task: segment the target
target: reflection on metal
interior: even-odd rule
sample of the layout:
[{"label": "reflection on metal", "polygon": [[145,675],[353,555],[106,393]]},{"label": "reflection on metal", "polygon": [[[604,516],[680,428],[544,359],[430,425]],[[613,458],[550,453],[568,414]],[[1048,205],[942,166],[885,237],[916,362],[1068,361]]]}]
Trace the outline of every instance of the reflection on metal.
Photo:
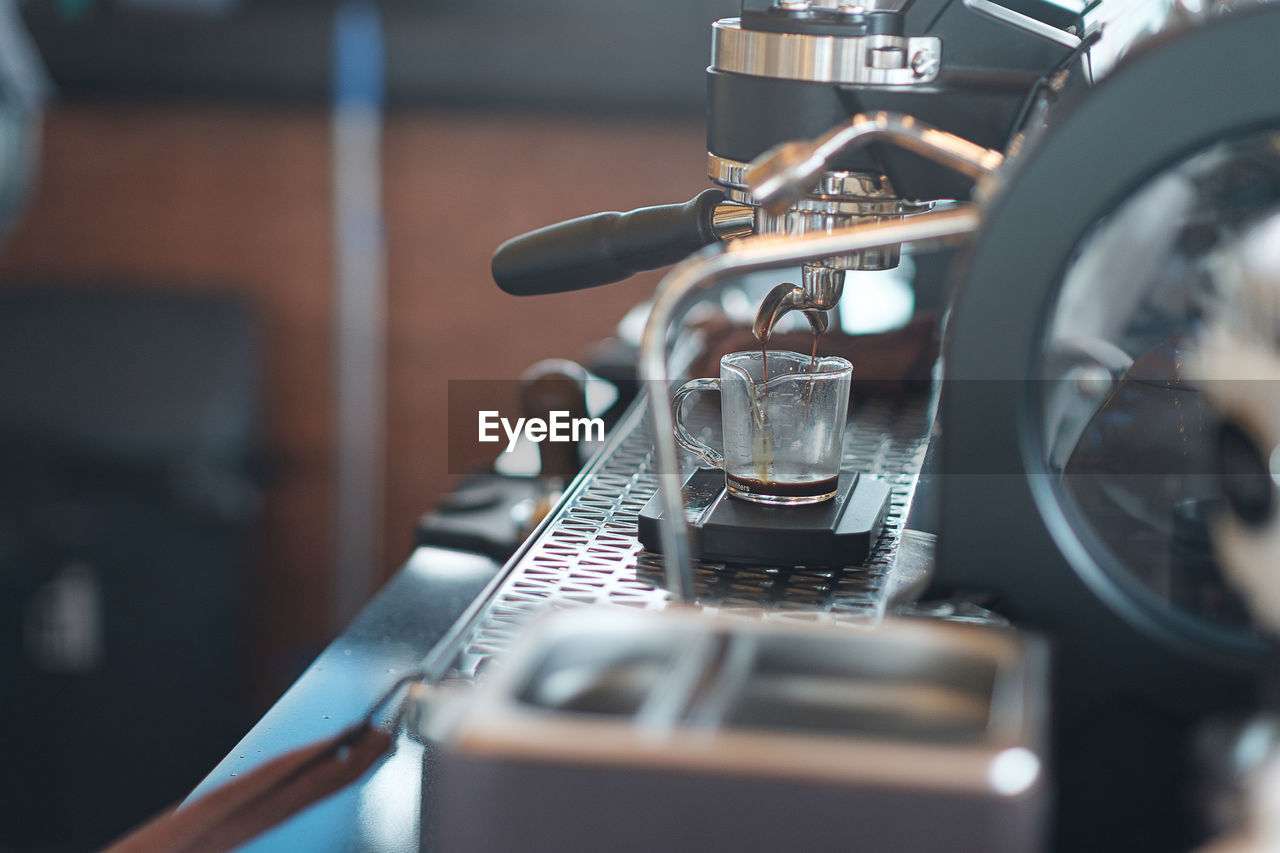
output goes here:
[{"label": "reflection on metal", "polygon": [[420,837],[421,793],[423,778],[424,747],[408,735],[400,734],[387,758],[378,765],[360,787],[359,803],[354,819],[362,829],[363,849],[376,851],[402,849],[406,840]]},{"label": "reflection on metal", "polygon": [[755,209],[749,205],[740,203],[726,201],[716,206],[712,215],[712,229],[717,239],[723,240],[735,239],[751,235],[755,226]]},{"label": "reflection on metal", "polygon": [[[810,200],[834,200],[855,199],[861,202],[880,200],[900,201],[887,176],[847,171],[832,171],[823,173],[809,195]],[[730,197],[748,204],[751,198],[747,177],[747,171],[750,164],[708,153],[708,177],[715,183],[726,188]],[[824,212],[827,208],[814,206],[806,209]]]},{"label": "reflection on metal", "polygon": [[885,141],[935,161],[975,180],[985,178],[1002,164],[1003,155],[950,133],[939,130],[911,116],[881,111],[873,114],[860,114],[812,141],[794,141],[781,144],[766,152],[747,168],[746,178],[754,200],[772,214],[779,215],[804,198],[818,185],[829,164],[838,156],[873,143]]},{"label": "reflection on metal", "polygon": [[[905,86],[927,84],[937,78],[942,54],[942,41],[935,37],[908,37],[886,35],[836,36],[784,33],[743,29],[738,18],[727,18],[713,24],[712,69],[723,72],[810,82],[873,86]],[[911,61],[915,56],[931,57],[931,61]]]},{"label": "reflection on metal", "polygon": [[[757,340],[764,343],[769,340],[778,321],[789,312],[795,310],[803,312],[815,335],[823,334],[827,329],[829,320],[826,311],[833,309],[839,296],[827,303],[821,303],[810,298],[803,288],[787,282],[773,288],[762,301],[753,322],[752,331]],[[811,268],[807,266],[802,269],[807,276]]]},{"label": "reflection on metal", "polygon": [[[932,209],[932,202],[907,201],[898,196],[886,175],[863,172],[834,170],[821,172],[805,195],[777,213],[752,206],[755,213],[754,231],[759,234],[786,234],[797,236],[814,233],[826,233],[855,225],[893,220]],[[895,268],[900,262],[900,247],[888,246],[829,258],[805,265],[814,269],[879,271]],[[756,199],[748,184],[748,164],[708,154],[708,174],[711,180],[724,188],[729,198],[742,204],[755,205]]]},{"label": "reflection on metal", "polygon": [[966,7],[980,14],[1069,48],[1074,48],[1080,44],[1079,37],[989,0],[963,0]]}]

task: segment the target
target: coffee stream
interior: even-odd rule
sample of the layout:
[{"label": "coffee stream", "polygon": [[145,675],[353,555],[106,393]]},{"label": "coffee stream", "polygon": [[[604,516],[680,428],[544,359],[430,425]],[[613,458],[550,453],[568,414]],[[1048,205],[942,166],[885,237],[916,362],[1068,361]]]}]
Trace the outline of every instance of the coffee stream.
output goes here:
[{"label": "coffee stream", "polygon": [[[752,452],[756,477],[762,484],[770,481],[769,475],[772,464],[773,448],[766,425],[767,421],[767,384],[769,380],[767,343],[761,344],[762,365],[762,380],[752,397],[752,414],[759,428],[754,431],[755,440]],[[809,370],[809,386],[806,398],[806,420],[812,397],[819,335],[814,331]]]},{"label": "coffee stream", "polygon": [[818,345],[818,333],[814,332],[811,353],[811,360],[809,370],[810,375],[808,391],[806,397],[806,421],[808,418],[808,414],[812,398],[814,383],[814,375]]},{"label": "coffee stream", "polygon": [[768,380],[767,343],[761,344],[762,363],[762,381],[752,396],[752,416],[758,426],[753,432],[752,457],[756,479],[762,482],[768,481],[768,474],[772,464],[772,443],[766,428],[767,418],[765,402]]}]

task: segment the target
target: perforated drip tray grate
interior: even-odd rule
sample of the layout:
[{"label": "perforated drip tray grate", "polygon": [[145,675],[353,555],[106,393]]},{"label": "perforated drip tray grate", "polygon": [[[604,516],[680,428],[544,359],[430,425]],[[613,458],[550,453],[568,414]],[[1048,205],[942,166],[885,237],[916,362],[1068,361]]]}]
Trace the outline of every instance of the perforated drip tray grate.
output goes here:
[{"label": "perforated drip tray grate", "polygon": [[[606,603],[643,608],[664,608],[670,601],[660,556],[642,550],[636,535],[638,514],[658,486],[651,465],[652,446],[642,397],[618,426],[599,459],[533,541],[514,560],[503,580],[459,639],[459,648],[445,680],[472,681],[492,657],[500,656],[530,619],[547,609]],[[772,617],[788,619],[866,622],[880,616],[888,576],[909,499],[923,461],[929,430],[930,399],[920,395],[897,399],[865,398],[853,411],[846,435],[844,465],[887,481],[893,492],[882,536],[863,565],[840,568],[779,568],[702,563],[695,567],[695,582],[700,605],[724,613],[766,607]]]}]

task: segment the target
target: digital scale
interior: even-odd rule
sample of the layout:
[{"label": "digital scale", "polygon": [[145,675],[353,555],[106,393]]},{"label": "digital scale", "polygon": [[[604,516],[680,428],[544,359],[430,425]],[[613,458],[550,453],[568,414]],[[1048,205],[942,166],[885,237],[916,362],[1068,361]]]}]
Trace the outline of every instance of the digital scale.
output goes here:
[{"label": "digital scale", "polygon": [[[683,486],[683,501],[695,551],[704,560],[734,563],[785,565],[857,565],[863,562],[881,532],[889,505],[890,487],[883,481],[851,471],[841,471],[836,497],[822,503],[795,505],[765,505],[733,497],[726,491],[724,471],[702,467],[688,477]],[[646,504],[639,516],[639,540],[646,549],[660,553],[662,506],[657,493]]]}]

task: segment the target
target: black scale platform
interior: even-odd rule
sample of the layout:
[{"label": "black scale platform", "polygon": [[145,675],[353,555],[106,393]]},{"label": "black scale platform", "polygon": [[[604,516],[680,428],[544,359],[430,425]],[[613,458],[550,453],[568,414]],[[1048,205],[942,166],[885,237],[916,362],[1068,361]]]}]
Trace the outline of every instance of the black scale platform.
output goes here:
[{"label": "black scale platform", "polygon": [[[683,488],[686,519],[690,525],[695,551],[701,559],[745,564],[827,566],[860,564],[866,557],[882,530],[889,504],[891,487],[883,481],[851,471],[842,471],[836,497],[823,503],[791,506],[767,506],[732,497],[725,489],[725,475],[720,469],[702,468],[690,475]],[[638,539],[647,550],[661,551],[661,493],[652,496],[639,514]]]}]

